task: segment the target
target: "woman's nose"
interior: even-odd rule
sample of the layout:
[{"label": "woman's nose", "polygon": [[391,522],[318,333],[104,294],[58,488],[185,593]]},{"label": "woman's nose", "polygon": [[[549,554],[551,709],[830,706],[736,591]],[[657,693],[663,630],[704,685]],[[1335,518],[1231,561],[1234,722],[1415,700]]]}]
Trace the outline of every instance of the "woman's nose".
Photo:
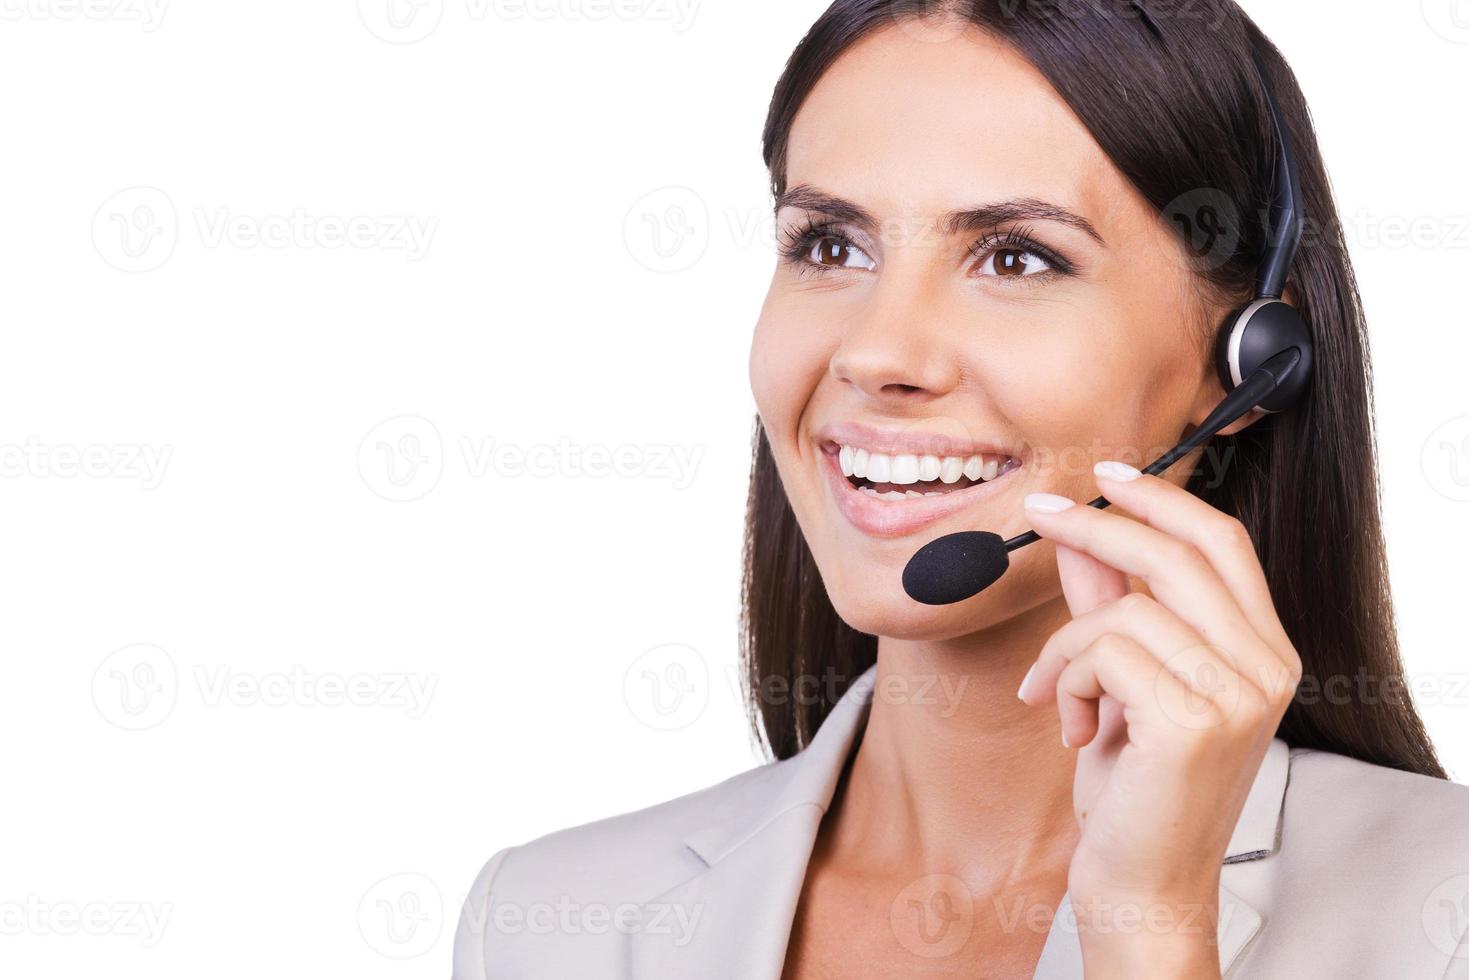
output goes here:
[{"label": "woman's nose", "polygon": [[886,281],[875,290],[870,301],[849,320],[828,366],[833,379],[853,386],[874,399],[938,397],[952,390],[962,379],[961,353],[953,345],[953,331],[945,329],[943,305],[916,285],[904,288]]}]

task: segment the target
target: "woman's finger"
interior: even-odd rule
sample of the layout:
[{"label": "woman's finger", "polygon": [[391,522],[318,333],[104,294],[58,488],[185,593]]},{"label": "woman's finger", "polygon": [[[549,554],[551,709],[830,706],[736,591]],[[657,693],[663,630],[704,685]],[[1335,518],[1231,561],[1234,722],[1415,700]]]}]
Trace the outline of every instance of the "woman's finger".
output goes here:
[{"label": "woman's finger", "polygon": [[1236,518],[1221,511],[1176,484],[1115,461],[1105,461],[1093,467],[1100,491],[1107,499],[1155,529],[1191,544],[1211,565],[1254,630],[1285,663],[1299,669],[1299,658],[1281,622],[1254,544],[1245,526]]},{"label": "woman's finger", "polygon": [[1129,586],[1125,575],[1088,554],[1057,543],[1055,549],[1062,589],[1072,616],[1079,616],[1129,593]]},{"label": "woman's finger", "polygon": [[1178,718],[1197,717],[1202,729],[1223,724],[1210,703],[1197,702],[1194,691],[1169,672],[1150,652],[1130,636],[1106,632],[1068,663],[1057,680],[1056,691],[1064,744],[1076,749],[1089,744],[1098,731],[1098,702],[1105,693],[1117,699],[1124,706],[1129,742],[1144,747],[1153,737],[1175,743],[1191,730],[1178,722]]},{"label": "woman's finger", "polygon": [[1216,717],[1233,718],[1243,706],[1245,723],[1250,723],[1269,706],[1266,694],[1241,675],[1231,655],[1210,645],[1187,624],[1147,595],[1134,593],[1068,622],[1048,638],[1020,695],[1029,704],[1044,704],[1055,690],[1059,677],[1074,660],[1105,635],[1121,635],[1137,643],[1192,692],[1184,713],[1174,718],[1176,723],[1195,728],[1207,725]]},{"label": "woman's finger", "polygon": [[[1059,543],[1087,553],[1115,569],[1144,580],[1153,596],[1193,627],[1208,642],[1228,652],[1251,678],[1279,686],[1286,672],[1281,658],[1259,637],[1225,585],[1202,554],[1188,542],[1123,515],[1074,504],[1053,513],[1033,506],[1027,509],[1038,533]],[[1032,495],[1027,502],[1046,504],[1050,495]]]}]

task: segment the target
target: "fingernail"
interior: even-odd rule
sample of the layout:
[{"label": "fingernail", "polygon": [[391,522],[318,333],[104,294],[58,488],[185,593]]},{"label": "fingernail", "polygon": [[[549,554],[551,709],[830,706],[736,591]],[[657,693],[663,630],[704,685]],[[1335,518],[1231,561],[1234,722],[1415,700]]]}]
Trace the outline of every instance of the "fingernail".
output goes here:
[{"label": "fingernail", "polygon": [[1043,513],[1056,513],[1074,506],[1075,502],[1067,497],[1046,493],[1031,493],[1024,498],[1023,505],[1025,509]]},{"label": "fingernail", "polygon": [[1064,728],[1061,733],[1061,740],[1064,748],[1070,749]]},{"label": "fingernail", "polygon": [[1025,675],[1017,691],[1017,697],[1023,701],[1027,692],[1027,687],[1037,665],[1033,663]]},{"label": "fingernail", "polygon": [[1135,480],[1142,475],[1141,471],[1131,465],[1118,461],[1109,460],[1096,463],[1094,467],[1094,474],[1101,477],[1123,482]]}]

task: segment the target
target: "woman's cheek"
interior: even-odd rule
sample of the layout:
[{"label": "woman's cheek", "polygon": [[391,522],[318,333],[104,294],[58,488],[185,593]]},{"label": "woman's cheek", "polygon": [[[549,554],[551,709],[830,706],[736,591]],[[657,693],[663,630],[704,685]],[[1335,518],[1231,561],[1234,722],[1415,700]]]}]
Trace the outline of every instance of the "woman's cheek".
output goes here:
[{"label": "woman's cheek", "polygon": [[830,358],[826,333],[816,322],[802,320],[782,310],[778,301],[768,300],[754,331],[748,367],[752,395],[771,440],[792,438],[804,408],[810,401],[825,371]]}]

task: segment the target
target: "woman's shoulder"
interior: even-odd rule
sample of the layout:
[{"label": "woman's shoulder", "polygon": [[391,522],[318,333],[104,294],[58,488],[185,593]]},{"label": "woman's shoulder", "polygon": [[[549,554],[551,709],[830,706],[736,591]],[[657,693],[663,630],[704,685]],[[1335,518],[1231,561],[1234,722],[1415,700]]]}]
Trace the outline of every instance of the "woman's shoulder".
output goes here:
[{"label": "woman's shoulder", "polygon": [[[702,788],[659,803],[558,830],[497,850],[482,866],[462,906],[454,947],[455,977],[481,977],[492,948],[502,964],[510,959],[561,955],[569,945],[535,941],[547,932],[536,923],[553,923],[550,930],[565,941],[567,920],[583,923],[577,945],[594,945],[618,930],[612,926],[674,883],[702,869],[702,858],[688,846],[712,821],[727,821],[741,813],[756,814],[776,800],[791,773],[793,758],[762,764]],[[604,923],[600,930],[584,924],[593,920]]]},{"label": "woman's shoulder", "polygon": [[1268,923],[1244,971],[1253,976],[1469,977],[1469,959],[1457,959],[1466,930],[1461,912],[1469,903],[1469,786],[1318,749],[1295,747],[1289,750],[1290,759],[1275,848],[1264,860],[1242,862],[1229,872],[1230,888],[1250,901]]},{"label": "woman's shoulder", "polygon": [[1292,747],[1284,811],[1287,832],[1292,824],[1309,823],[1316,828],[1311,838],[1327,838],[1337,845],[1372,842],[1378,849],[1396,843],[1419,848],[1441,845],[1440,859],[1451,854],[1462,856],[1465,870],[1469,870],[1469,786],[1449,780],[1372,763],[1342,754],[1306,747]]},{"label": "woman's shoulder", "polygon": [[728,817],[733,811],[757,809],[780,791],[791,759],[761,764],[696,790],[651,805],[549,832],[496,853],[503,863],[499,873],[502,881],[510,881],[513,871],[533,872],[547,884],[564,869],[572,869],[579,887],[598,875],[611,882],[627,883],[629,873],[646,870],[661,859],[679,858],[684,838],[700,829],[714,816]]}]

